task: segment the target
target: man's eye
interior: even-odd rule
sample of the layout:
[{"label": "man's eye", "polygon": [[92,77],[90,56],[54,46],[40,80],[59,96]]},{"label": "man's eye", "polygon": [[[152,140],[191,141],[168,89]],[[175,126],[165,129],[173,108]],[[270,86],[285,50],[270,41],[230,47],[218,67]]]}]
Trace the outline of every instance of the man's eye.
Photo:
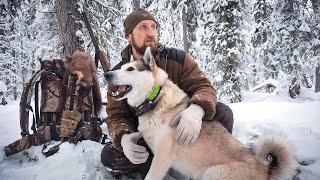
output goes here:
[{"label": "man's eye", "polygon": [[146,30],[146,26],[144,25],[143,24],[140,28],[144,30],[145,28]]},{"label": "man's eye", "polygon": [[130,67],[126,69],[128,70],[126,71],[132,71],[136,70],[132,67]]}]

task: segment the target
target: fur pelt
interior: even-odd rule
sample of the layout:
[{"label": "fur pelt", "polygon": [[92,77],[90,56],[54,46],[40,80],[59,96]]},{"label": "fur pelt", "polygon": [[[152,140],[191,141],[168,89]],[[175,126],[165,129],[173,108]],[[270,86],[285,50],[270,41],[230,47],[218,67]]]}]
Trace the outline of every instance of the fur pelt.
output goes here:
[{"label": "fur pelt", "polygon": [[83,77],[80,81],[82,81],[81,85],[82,85],[84,89],[88,91],[92,90],[94,109],[96,113],[99,111],[102,105],[101,95],[97,75],[97,69],[92,58],[89,53],[88,53],[81,51],[76,51],[72,54],[71,58],[66,60],[64,64],[65,66],[65,71],[66,69],[64,80],[66,84],[67,82],[69,74],[70,75],[76,72],[76,71],[80,71],[82,73]]}]

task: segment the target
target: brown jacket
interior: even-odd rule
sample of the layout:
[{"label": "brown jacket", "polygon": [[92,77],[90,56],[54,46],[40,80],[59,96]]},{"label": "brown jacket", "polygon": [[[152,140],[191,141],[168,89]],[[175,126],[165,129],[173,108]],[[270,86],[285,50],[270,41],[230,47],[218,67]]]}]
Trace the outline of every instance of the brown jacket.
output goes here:
[{"label": "brown jacket", "polygon": [[[157,66],[165,70],[168,74],[170,79],[188,94],[191,98],[191,102],[200,106],[204,109],[205,113],[203,120],[208,121],[212,120],[215,113],[215,108],[217,101],[216,92],[211,83],[203,72],[199,68],[197,64],[191,56],[179,50],[172,51],[170,48],[166,48],[159,44],[158,53],[157,51],[156,60]],[[110,137],[112,142],[117,149],[122,150],[121,143],[121,139],[122,135],[137,131],[138,121],[137,117],[135,117],[133,108],[129,107],[126,100],[116,101],[110,97],[110,92],[115,91],[115,87],[108,86],[108,95],[107,97],[108,101],[106,110],[108,115],[105,120],[107,124]],[[131,47],[127,46],[121,53],[123,60],[129,60],[131,55]]]}]

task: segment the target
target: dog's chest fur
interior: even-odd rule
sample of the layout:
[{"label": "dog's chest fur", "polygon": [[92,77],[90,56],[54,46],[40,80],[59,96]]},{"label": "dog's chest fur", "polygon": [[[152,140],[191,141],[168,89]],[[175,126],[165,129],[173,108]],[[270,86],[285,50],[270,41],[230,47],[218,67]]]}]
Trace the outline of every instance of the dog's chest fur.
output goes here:
[{"label": "dog's chest fur", "polygon": [[188,98],[187,94],[183,91],[176,85],[169,80],[162,88],[160,96],[161,97],[155,108],[152,110],[139,117],[139,123],[138,130],[143,133],[143,137],[153,152],[158,147],[159,143],[163,136],[173,131],[173,130],[169,125],[170,121],[172,120],[173,116],[179,113],[179,111],[175,111],[174,107],[175,107],[184,100]]}]

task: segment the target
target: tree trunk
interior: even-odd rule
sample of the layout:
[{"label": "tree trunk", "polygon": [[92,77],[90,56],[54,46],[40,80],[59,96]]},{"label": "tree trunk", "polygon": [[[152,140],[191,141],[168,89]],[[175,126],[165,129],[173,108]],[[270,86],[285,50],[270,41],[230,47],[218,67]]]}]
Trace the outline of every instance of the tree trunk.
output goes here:
[{"label": "tree trunk", "polygon": [[140,9],[140,0],[133,0],[133,4],[131,5],[133,5],[133,9],[134,11]]},{"label": "tree trunk", "polygon": [[80,23],[80,14],[77,9],[78,8],[77,1],[78,0],[56,0],[55,3],[56,12],[57,12],[58,31],[60,43],[63,48],[62,56],[65,57],[70,57],[74,51],[79,50],[83,50],[82,44],[83,44],[80,39],[76,34],[77,31],[82,29],[82,25]]},{"label": "tree trunk", "polygon": [[315,80],[316,78],[315,82],[316,80],[315,85],[315,92],[320,92],[320,64],[316,67]]},{"label": "tree trunk", "polygon": [[187,20],[186,16],[187,18],[185,7],[184,7],[182,11],[182,20],[183,30],[183,34],[184,50],[187,54],[189,50],[188,32],[187,31]]},{"label": "tree trunk", "polygon": [[[315,24],[318,24],[320,20],[319,16],[320,12],[320,1],[318,0],[311,0],[312,8],[314,12],[312,13],[314,13],[314,17],[316,17],[316,19],[317,23]],[[315,92],[320,92],[320,64],[319,62],[316,68],[315,77]]]}]

